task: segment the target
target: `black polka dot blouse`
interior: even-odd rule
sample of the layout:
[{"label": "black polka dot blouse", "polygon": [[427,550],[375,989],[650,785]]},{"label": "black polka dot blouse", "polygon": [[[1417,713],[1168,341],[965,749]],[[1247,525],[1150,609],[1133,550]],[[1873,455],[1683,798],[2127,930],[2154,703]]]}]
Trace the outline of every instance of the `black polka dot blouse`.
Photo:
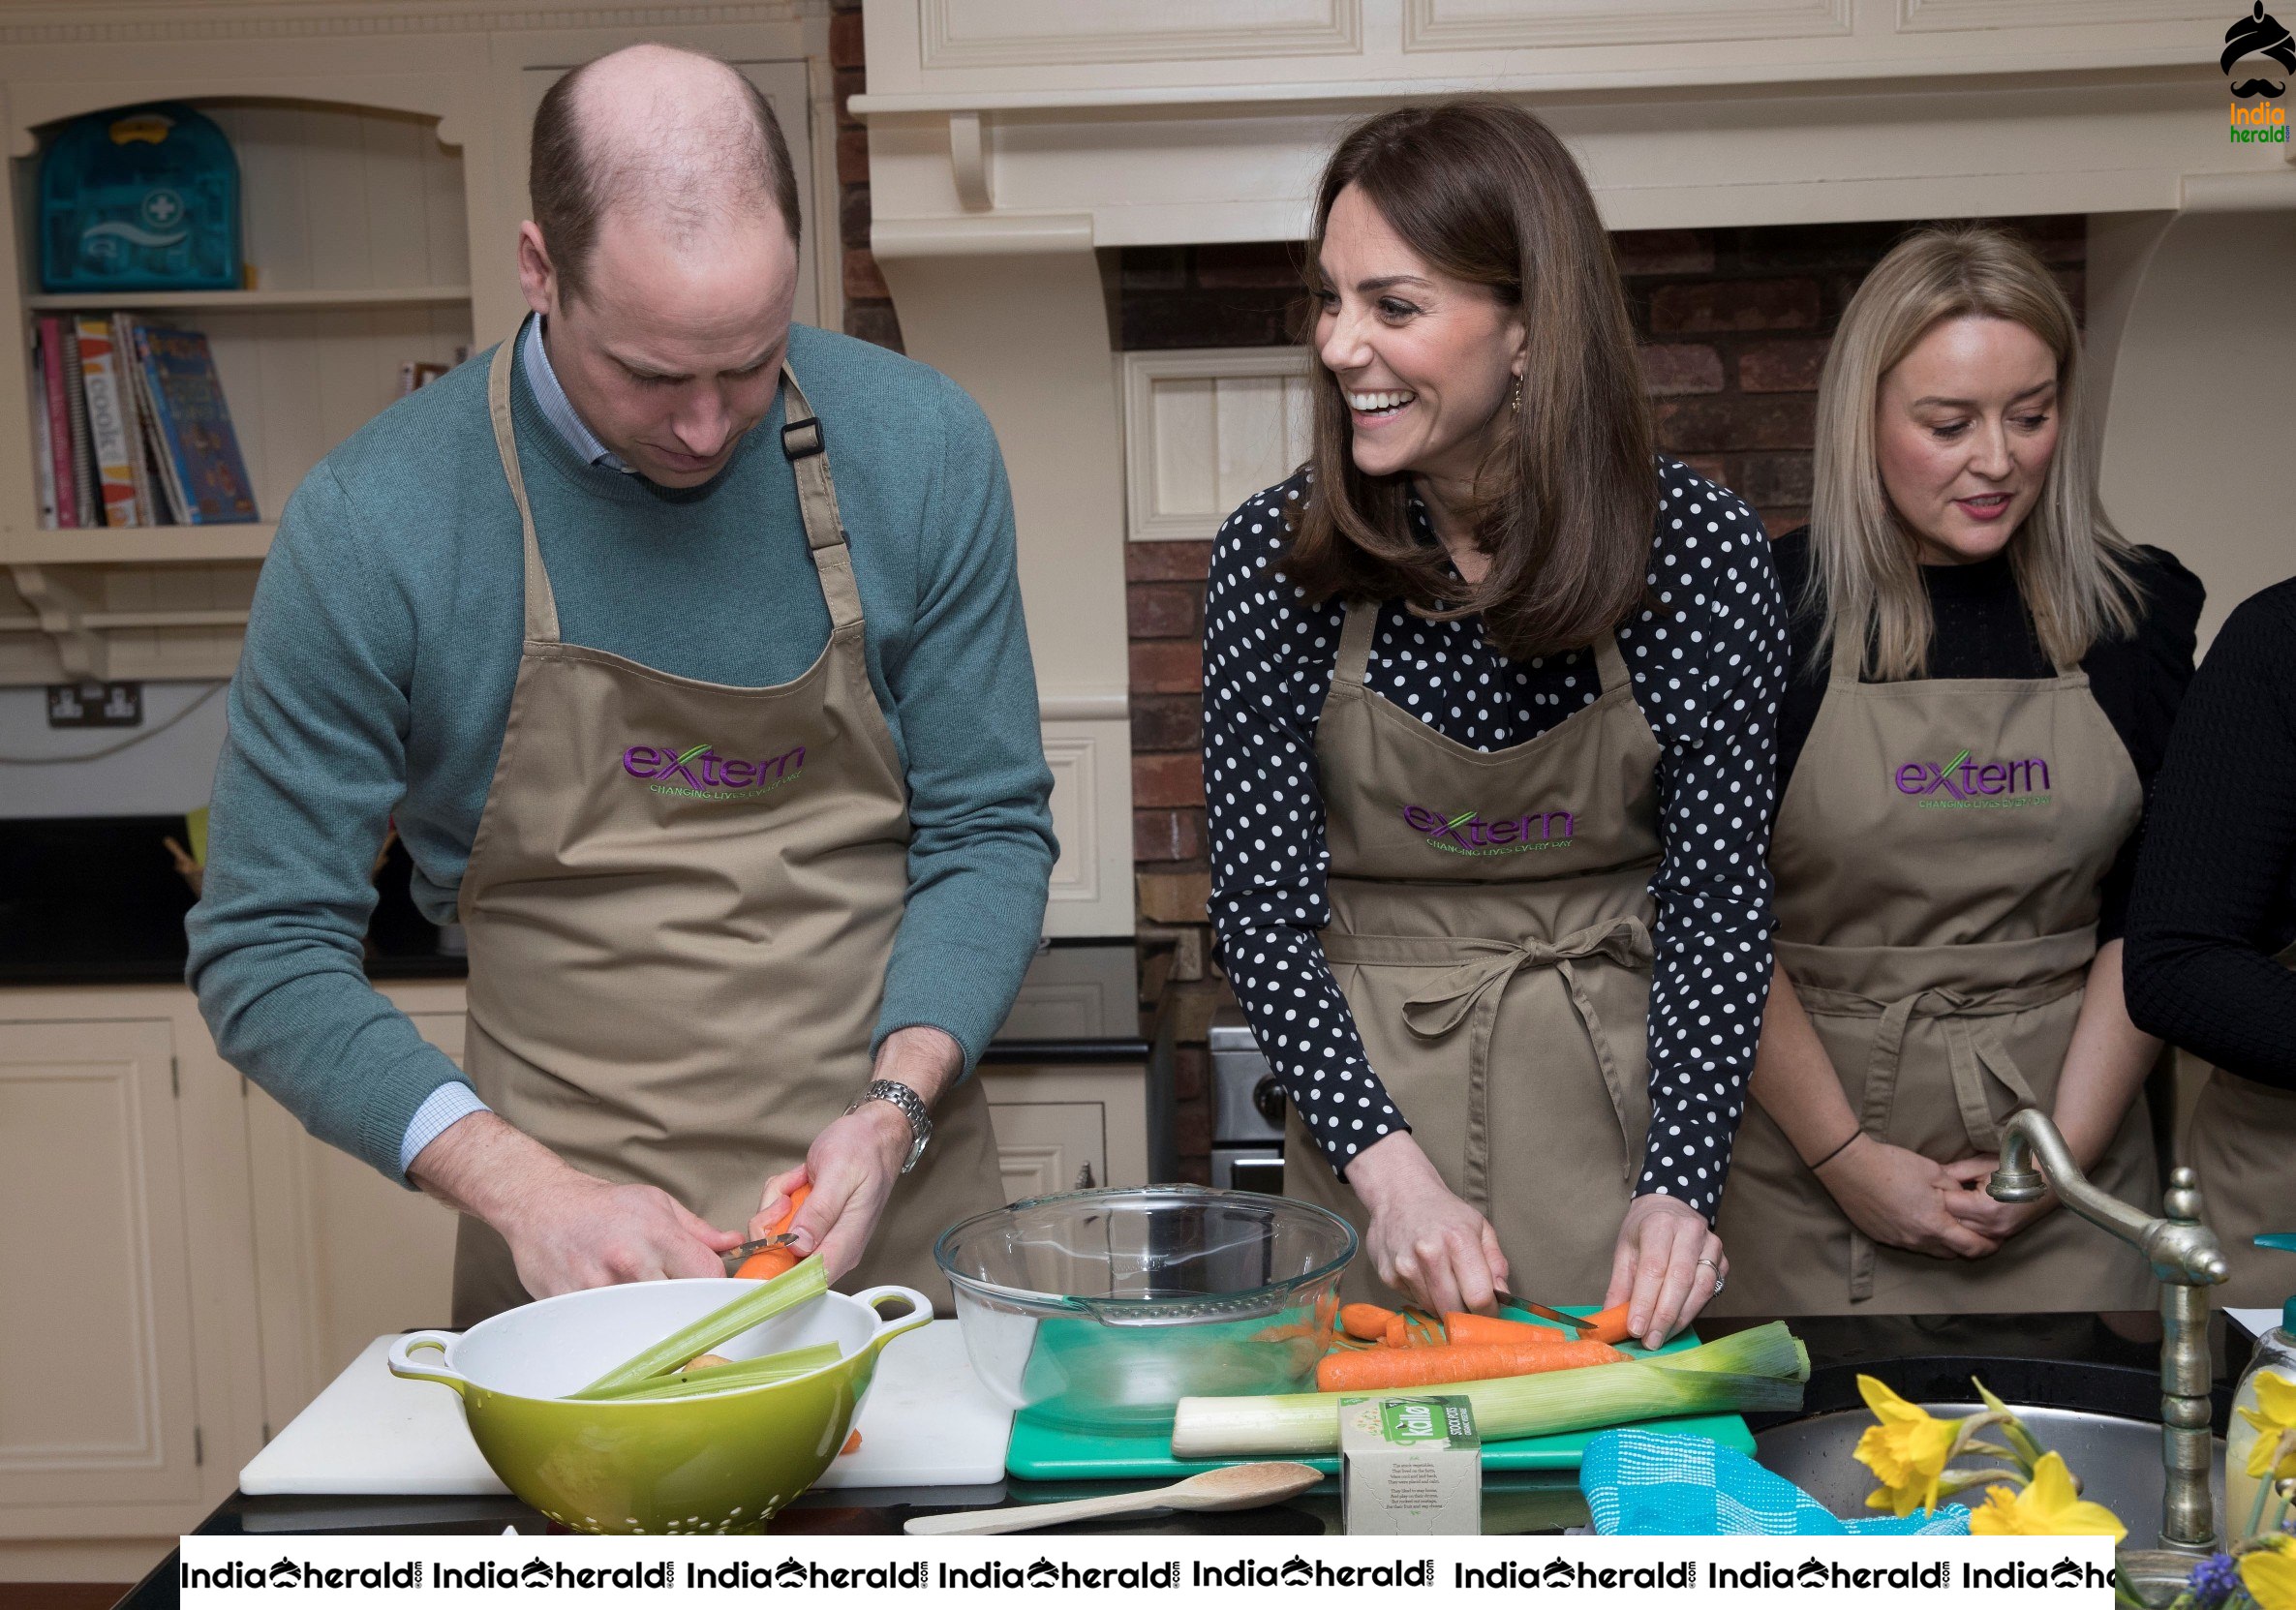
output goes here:
[{"label": "black polka dot blouse", "polygon": [[[1734,495],[1664,459],[1649,586],[1671,615],[1641,612],[1616,629],[1637,702],[1662,746],[1657,780],[1663,852],[1651,884],[1657,914],[1648,1036],[1653,1117],[1637,1193],[1677,1196],[1712,1219],[1743,1104],[1771,974],[1771,883],[1765,858],[1774,801],[1774,719],[1787,663],[1785,615],[1761,525]],[[1333,674],[1344,607],[1312,608],[1274,569],[1308,480],[1304,471],[1244,503],[1224,525],[1214,545],[1206,613],[1205,780],[1213,884],[1210,911],[1224,966],[1263,1050],[1326,1156],[1341,1172],[1362,1148],[1408,1125],[1372,1067],[1315,935],[1331,919],[1325,816],[1315,766],[1315,732]],[[1525,743],[1598,697],[1598,679],[1589,652],[1513,662],[1485,643],[1478,619],[1428,623],[1392,600],[1383,609],[1366,677],[1368,687],[1458,743],[1488,752]],[[1410,512],[1424,541],[1436,540],[1416,501]]]}]

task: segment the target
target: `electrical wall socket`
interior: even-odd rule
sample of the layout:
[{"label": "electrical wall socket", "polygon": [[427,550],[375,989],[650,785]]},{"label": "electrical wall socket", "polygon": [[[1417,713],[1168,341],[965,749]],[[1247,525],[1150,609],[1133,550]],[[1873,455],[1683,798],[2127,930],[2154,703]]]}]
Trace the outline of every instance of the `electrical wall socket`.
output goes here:
[{"label": "electrical wall socket", "polygon": [[46,689],[46,724],[51,728],[85,728],[135,727],[143,724],[142,685],[138,681],[118,683],[49,684]]}]

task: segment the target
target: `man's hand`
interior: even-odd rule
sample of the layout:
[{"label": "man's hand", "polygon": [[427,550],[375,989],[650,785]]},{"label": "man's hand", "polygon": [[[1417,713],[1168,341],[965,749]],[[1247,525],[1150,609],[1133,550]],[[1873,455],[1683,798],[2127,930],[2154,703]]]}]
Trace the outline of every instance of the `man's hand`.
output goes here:
[{"label": "man's hand", "polygon": [[725,1274],[720,1253],[740,1243],[742,1236],[710,1227],[662,1191],[650,1186],[613,1183],[581,1172],[492,1112],[474,1112],[451,1125],[415,1156],[408,1176],[428,1193],[493,1227],[510,1246],[519,1281],[534,1297],[635,1281]]},{"label": "man's hand", "polygon": [[[871,1101],[833,1121],[816,1136],[802,1166],[768,1179],[749,1230],[750,1237],[763,1236],[787,1208],[788,1198],[798,1185],[811,1182],[811,1195],[791,1225],[793,1249],[801,1258],[818,1251],[831,1281],[840,1278],[859,1263],[909,1154],[913,1138],[905,1115],[889,1102]],[[908,1084],[931,1109],[963,1071],[963,1049],[955,1039],[937,1028],[918,1026],[897,1030],[881,1045],[872,1078]]]}]

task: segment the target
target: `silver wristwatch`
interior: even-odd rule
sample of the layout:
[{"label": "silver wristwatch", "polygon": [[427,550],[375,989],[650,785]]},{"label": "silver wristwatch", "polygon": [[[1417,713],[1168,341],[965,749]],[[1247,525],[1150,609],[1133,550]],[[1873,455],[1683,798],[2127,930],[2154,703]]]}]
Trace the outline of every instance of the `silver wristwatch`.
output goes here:
[{"label": "silver wristwatch", "polygon": [[933,1132],[933,1122],[923,1100],[911,1087],[899,1081],[879,1079],[871,1082],[862,1093],[845,1110],[848,1116],[870,1101],[884,1101],[898,1108],[907,1120],[912,1136],[911,1147],[900,1172],[905,1174],[915,1167]]}]

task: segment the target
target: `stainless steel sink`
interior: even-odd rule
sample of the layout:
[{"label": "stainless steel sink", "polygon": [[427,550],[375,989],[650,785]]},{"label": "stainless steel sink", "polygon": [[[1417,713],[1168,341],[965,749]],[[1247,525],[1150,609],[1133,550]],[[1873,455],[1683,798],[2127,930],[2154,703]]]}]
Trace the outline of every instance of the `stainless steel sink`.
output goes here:
[{"label": "stainless steel sink", "polygon": [[[2152,1548],[2161,1524],[2164,1489],[2159,1423],[2089,1412],[2011,1403],[2040,1446],[2058,1451],[2082,1483],[2085,1496],[2111,1508],[2128,1528],[2128,1547]],[[1758,1461],[1796,1484],[1839,1517],[1870,1516],[1863,1501],[1877,1484],[1870,1471],[1852,1457],[1852,1449],[1874,1417],[1862,1408],[1822,1413],[1761,1430],[1756,1437]],[[1922,1406],[1942,1419],[1978,1413],[1980,1406],[1961,1403],[1927,1403]],[[2213,1486],[2220,1512],[2224,1443],[2215,1436]],[[1984,1501],[1981,1488],[1963,1496],[1973,1505]]]}]

